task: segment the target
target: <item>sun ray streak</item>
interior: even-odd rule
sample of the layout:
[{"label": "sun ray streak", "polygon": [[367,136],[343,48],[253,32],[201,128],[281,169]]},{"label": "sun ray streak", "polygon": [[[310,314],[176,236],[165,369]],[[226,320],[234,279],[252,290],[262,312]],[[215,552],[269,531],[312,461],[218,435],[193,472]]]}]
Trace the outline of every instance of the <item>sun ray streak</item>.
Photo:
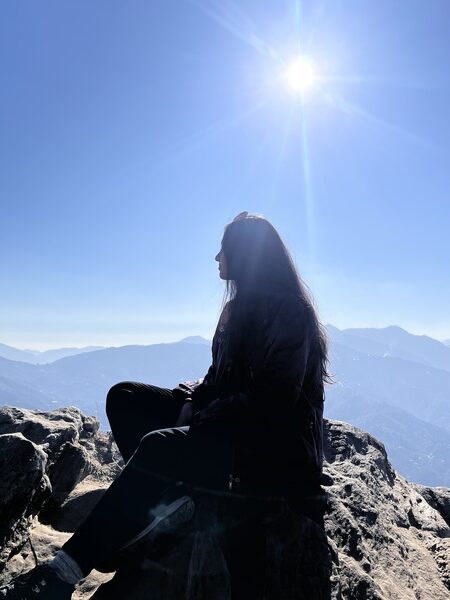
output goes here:
[{"label": "sun ray streak", "polygon": [[394,133],[419,146],[425,149],[435,151],[440,150],[435,144],[412,133],[368,111],[353,103],[348,102],[340,96],[328,92],[323,95],[324,99],[330,104],[341,111],[352,116],[360,117],[371,124],[390,132]]},{"label": "sun ray streak", "polygon": [[225,119],[221,119],[209,125],[203,129],[193,133],[175,142],[169,150],[165,152],[166,159],[171,160],[182,154],[183,155],[199,148],[205,144],[226,131],[234,128],[241,124],[247,119],[266,106],[267,100],[261,101],[251,107],[245,111],[231,118]]},{"label": "sun ray streak", "polygon": [[282,165],[284,161],[286,154],[286,150],[288,146],[292,131],[293,120],[297,106],[297,103],[293,102],[292,103],[285,122],[282,135],[280,152],[276,161],[275,172],[275,176],[278,180],[281,171]]},{"label": "sun ray streak", "polygon": [[382,76],[371,76],[356,74],[343,74],[341,75],[327,75],[326,79],[327,85],[341,84],[352,85],[371,86],[383,88],[428,91],[432,90],[439,91],[442,89],[442,85],[436,82],[428,82],[408,80],[398,78],[392,79]]},{"label": "sun ray streak", "polygon": [[[239,17],[231,15],[229,11],[226,12],[222,4],[217,3],[214,5],[203,3],[198,0],[190,0],[188,1],[211,19],[220,25],[246,44],[250,46],[264,56],[268,56],[274,60],[281,61],[279,53],[269,44],[262,39],[254,30],[254,26],[249,19],[244,18],[241,10]],[[248,23],[241,23],[245,20]]]},{"label": "sun ray streak", "polygon": [[281,174],[289,143],[292,136],[292,132],[293,120],[295,115],[295,111],[297,107],[297,103],[293,102],[287,115],[287,118],[284,119],[284,126],[282,129],[280,150],[275,158],[274,177],[271,186],[271,193],[272,201],[268,206],[277,205],[279,202],[279,198],[277,195],[277,187],[279,183]]},{"label": "sun ray streak", "polygon": [[264,134],[262,141],[259,143],[248,164],[246,173],[249,178],[251,178],[254,176],[256,169],[264,154],[266,150],[270,136],[270,132],[269,128],[266,128]]},{"label": "sun ray streak", "polygon": [[308,135],[307,119],[304,113],[301,123],[301,157],[303,180],[304,197],[305,201],[306,222],[307,250],[312,273],[316,272],[315,264],[316,260],[315,233],[315,221],[313,197],[313,189],[312,185]]},{"label": "sun ray streak", "polygon": [[240,125],[264,108],[268,102],[266,98],[253,105],[246,110],[232,117],[219,119],[198,131],[196,131],[175,141],[167,148],[163,150],[157,155],[147,156],[124,167],[115,171],[107,177],[98,178],[91,181],[84,191],[84,193],[89,193],[89,191],[106,180],[121,179],[128,178],[131,186],[136,179],[136,174],[145,170],[146,176],[152,176],[160,170],[195,151],[211,141],[218,136]]},{"label": "sun ray streak", "polygon": [[298,42],[298,51],[301,52],[302,41],[303,25],[303,9],[302,5],[301,0],[296,0],[294,5],[295,17],[295,23],[296,31]]}]

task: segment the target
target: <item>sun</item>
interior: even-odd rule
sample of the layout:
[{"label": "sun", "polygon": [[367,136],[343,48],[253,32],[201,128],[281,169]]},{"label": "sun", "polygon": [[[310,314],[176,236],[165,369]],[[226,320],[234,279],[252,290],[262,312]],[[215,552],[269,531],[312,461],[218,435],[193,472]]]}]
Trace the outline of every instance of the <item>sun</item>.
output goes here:
[{"label": "sun", "polygon": [[313,88],[317,80],[317,73],[313,62],[308,56],[299,56],[287,65],[284,74],[284,78],[289,88],[294,92],[300,94],[305,92]]}]

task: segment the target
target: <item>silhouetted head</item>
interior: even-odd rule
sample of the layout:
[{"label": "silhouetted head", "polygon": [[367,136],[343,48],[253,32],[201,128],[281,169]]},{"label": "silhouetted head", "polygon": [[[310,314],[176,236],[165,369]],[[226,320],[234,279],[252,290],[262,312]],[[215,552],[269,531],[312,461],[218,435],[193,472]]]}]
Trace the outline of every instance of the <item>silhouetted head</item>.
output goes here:
[{"label": "silhouetted head", "polygon": [[300,277],[288,250],[274,226],[264,216],[242,212],[233,219],[225,228],[219,253],[215,257],[220,266],[220,276],[227,283],[222,306],[229,300],[234,300],[230,316],[230,326],[235,336],[242,330],[242,320],[247,318],[248,312],[252,310],[252,305],[255,301],[255,293],[293,293],[300,299],[306,310],[305,312],[315,339],[318,358],[320,360],[324,379],[329,379],[326,368],[327,356],[327,345],[326,334],[316,315],[311,294]]},{"label": "silhouetted head", "polygon": [[264,291],[286,291],[299,292],[298,278],[290,254],[273,225],[263,216],[250,214],[245,212],[239,214],[234,220],[225,227],[221,249],[215,259],[219,261],[221,268],[221,278],[234,282],[238,294],[253,290]]}]

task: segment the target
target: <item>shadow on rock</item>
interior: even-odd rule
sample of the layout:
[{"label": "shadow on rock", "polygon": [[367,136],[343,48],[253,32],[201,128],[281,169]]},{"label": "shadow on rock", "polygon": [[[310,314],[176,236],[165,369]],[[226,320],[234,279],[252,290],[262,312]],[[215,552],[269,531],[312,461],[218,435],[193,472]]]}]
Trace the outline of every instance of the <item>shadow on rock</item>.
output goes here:
[{"label": "shadow on rock", "polygon": [[92,600],[139,599],[196,600],[327,600],[332,597],[331,582],[335,555],[329,545],[325,531],[307,516],[295,513],[281,497],[259,500],[237,497],[193,493],[197,508],[193,520],[174,536],[161,536],[153,546],[142,549],[140,556],[131,556],[120,564],[113,579],[101,586],[93,596]]}]

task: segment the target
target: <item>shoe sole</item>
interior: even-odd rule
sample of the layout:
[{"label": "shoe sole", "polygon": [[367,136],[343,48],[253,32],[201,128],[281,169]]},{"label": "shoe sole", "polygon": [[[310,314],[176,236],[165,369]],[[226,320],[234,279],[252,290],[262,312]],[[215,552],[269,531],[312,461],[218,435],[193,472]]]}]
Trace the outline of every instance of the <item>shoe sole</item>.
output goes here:
[{"label": "shoe sole", "polygon": [[166,506],[162,505],[158,506],[151,512],[156,515],[152,522],[142,531],[120,548],[120,552],[127,549],[144,538],[150,539],[162,532],[170,532],[178,528],[178,527],[191,519],[195,510],[195,502],[188,496],[183,496]]}]

